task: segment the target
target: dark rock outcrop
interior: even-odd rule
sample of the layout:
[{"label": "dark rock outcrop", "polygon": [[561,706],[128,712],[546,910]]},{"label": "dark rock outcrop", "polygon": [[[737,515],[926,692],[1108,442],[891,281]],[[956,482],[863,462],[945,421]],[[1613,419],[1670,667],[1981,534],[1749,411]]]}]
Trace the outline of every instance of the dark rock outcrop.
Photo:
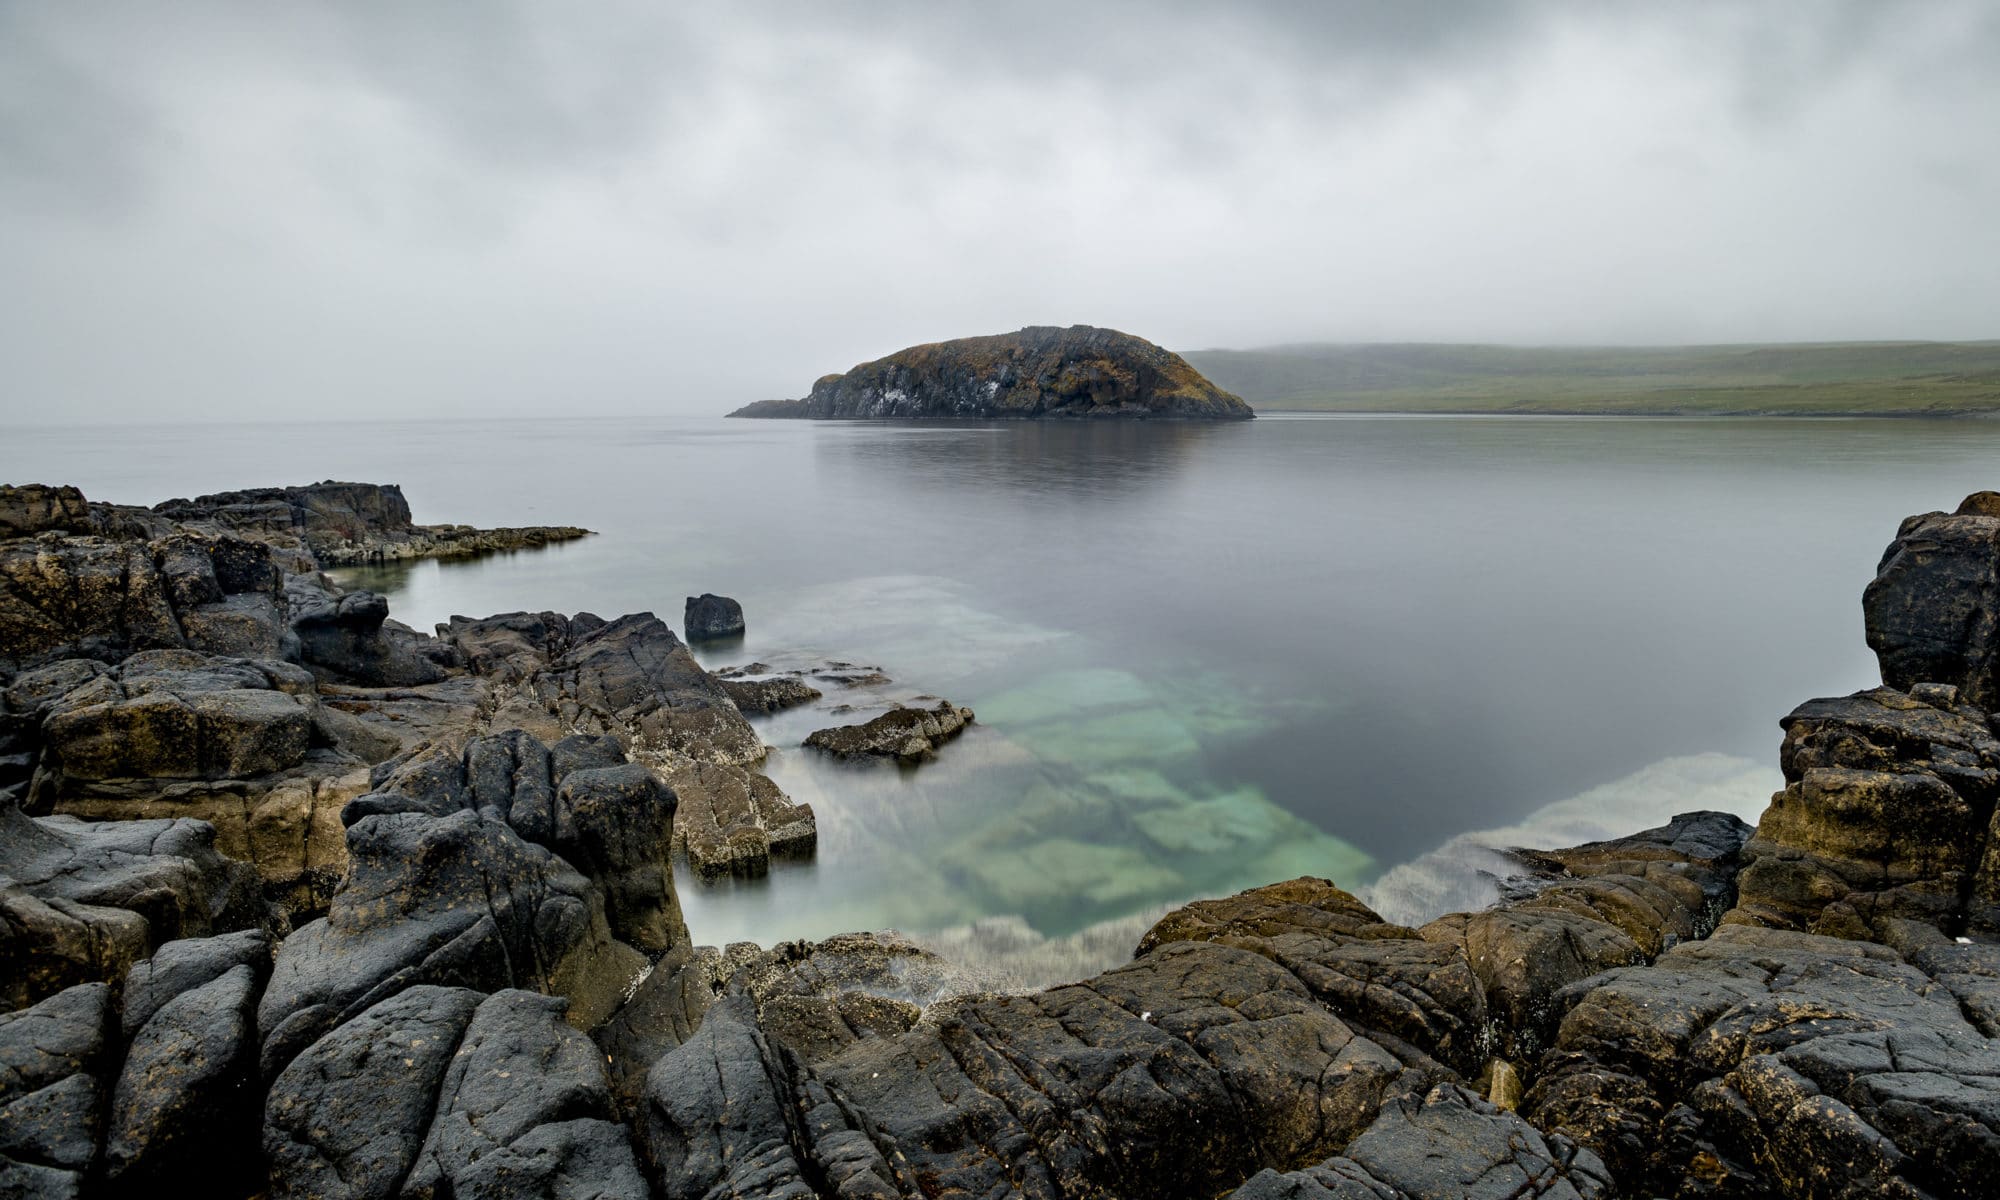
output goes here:
[{"label": "dark rock outcrop", "polygon": [[1067,417],[1247,419],[1255,415],[1240,398],[1215,386],[1180,357],[1140,337],[1090,326],[1024,328],[1014,333],[961,339],[912,347],[817,381],[803,400],[758,402],[730,414],[739,417],[795,417],[819,419],[957,419]]},{"label": "dark rock outcrop", "polygon": [[152,511],[178,522],[210,525],[265,539],[294,539],[303,545],[320,567],[426,558],[448,558],[535,547],[590,535],[589,531],[574,527],[541,527],[480,529],[458,525],[417,525],[399,485],[326,481],[312,485],[253,489],[163,502]]},{"label": "dark rock outcrop", "polygon": [[697,597],[688,597],[685,602],[684,625],[686,639],[690,642],[726,639],[740,637],[746,632],[741,605],[732,598],[705,593]]},{"label": "dark rock outcrop", "polygon": [[2000,706],[2000,513],[1990,500],[1991,492],[1970,496],[1954,515],[1934,512],[1904,520],[1863,597],[1868,644],[1878,655],[1884,683],[1904,692],[1922,682],[1956,686],[1965,700],[1982,707]]},{"label": "dark rock outcrop", "polygon": [[614,938],[606,914],[604,893],[559,856],[522,838],[491,810],[462,809],[443,816],[413,810],[362,815],[348,831],[349,872],[326,917],[301,927],[281,944],[271,982],[259,1009],[265,1075],[275,1075],[300,1049],[390,995],[419,984],[470,987],[484,992],[519,986],[572,999],[572,1015],[587,1027],[609,1015],[646,962],[642,953]]},{"label": "dark rock outcrop", "polygon": [[1767,810],[1746,850],[1750,863],[1741,875],[1739,904],[1728,920],[1853,937],[1880,938],[1895,919],[1922,919],[1955,934],[1969,928],[2000,933],[2000,859],[1993,855],[1991,830],[2000,790],[2000,747],[1985,713],[1959,700],[1953,688],[1917,685],[1915,696],[1887,688],[1805,703],[1786,718],[1781,763],[1788,784]]},{"label": "dark rock outcrop", "polygon": [[703,878],[766,875],[772,858],[810,858],[817,847],[817,821],[810,805],[792,803],[772,780],[761,773],[730,765],[693,763],[672,771],[671,780],[681,803],[673,839],[697,875]]},{"label": "dark rock outcrop", "polygon": [[24,1007],[79,983],[115,980],[164,942],[265,925],[269,915],[251,868],[215,853],[213,828],[194,820],[155,820],[86,824],[67,817],[31,818],[4,796],[0,798],[0,938],[0,1010]]},{"label": "dark rock outcrop", "polygon": [[909,765],[934,757],[938,746],[958,735],[975,719],[973,711],[941,700],[931,709],[899,705],[863,723],[827,728],[810,733],[803,744],[844,759],[891,758]]},{"label": "dark rock outcrop", "polygon": [[103,982],[70,987],[20,1011],[0,1013],[0,1195],[37,1198],[81,1196],[100,1159],[105,1101],[116,1065],[118,1042],[111,988]]},{"label": "dark rock outcrop", "polygon": [[669,627],[650,613],[632,614],[607,622],[588,613],[569,618],[553,613],[512,613],[477,620],[455,616],[439,633],[469,667],[515,689],[567,732],[616,736],[636,758],[666,764],[694,761],[746,765],[762,761],[766,748],[716,679],[701,667]]}]

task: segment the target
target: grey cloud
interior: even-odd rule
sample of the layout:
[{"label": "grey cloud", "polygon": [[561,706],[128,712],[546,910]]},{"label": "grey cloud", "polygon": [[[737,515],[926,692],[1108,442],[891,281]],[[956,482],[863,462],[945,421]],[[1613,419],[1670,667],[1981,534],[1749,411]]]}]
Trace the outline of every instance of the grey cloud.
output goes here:
[{"label": "grey cloud", "polygon": [[2000,284],[1970,265],[2000,256],[1989,133],[2000,106],[2000,10],[1975,2],[1690,3],[1031,0],[1000,6],[899,0],[673,5],[641,0],[449,4],[319,0],[53,3],[0,0],[0,416],[62,405],[73,416],[254,412],[272,402],[363,413],[537,412],[552,400],[616,411],[719,410],[911,342],[1053,320],[1117,324],[1180,347],[1316,339],[1639,341],[1990,335]]}]

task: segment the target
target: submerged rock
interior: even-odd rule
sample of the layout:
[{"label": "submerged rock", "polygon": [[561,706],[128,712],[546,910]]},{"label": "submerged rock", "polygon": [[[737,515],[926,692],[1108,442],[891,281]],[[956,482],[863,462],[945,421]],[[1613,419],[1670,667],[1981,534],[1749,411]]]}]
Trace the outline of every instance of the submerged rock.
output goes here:
[{"label": "submerged rock", "polygon": [[1144,339],[1112,330],[1079,325],[1068,327],[1026,327],[1017,332],[916,346],[817,381],[803,400],[757,402],[729,415],[741,417],[940,419],[1067,417],[1248,419],[1255,415],[1240,398],[1215,386],[1180,357]]},{"label": "submerged rock", "polygon": [[926,709],[900,705],[863,723],[818,730],[807,736],[804,745],[845,759],[866,758],[892,758],[907,764],[921,762],[934,756],[938,746],[955,737],[975,719],[972,710],[940,700],[934,708]]}]

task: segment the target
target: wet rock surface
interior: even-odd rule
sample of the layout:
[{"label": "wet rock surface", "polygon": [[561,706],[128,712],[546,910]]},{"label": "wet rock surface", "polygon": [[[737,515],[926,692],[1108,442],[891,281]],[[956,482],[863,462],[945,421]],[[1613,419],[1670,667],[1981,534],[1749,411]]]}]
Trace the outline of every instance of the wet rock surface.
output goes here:
[{"label": "wet rock surface", "polygon": [[767,874],[772,858],[811,858],[817,843],[817,820],[810,805],[792,803],[772,780],[760,773],[731,765],[692,763],[671,772],[670,777],[681,804],[673,836],[695,874],[705,879],[732,876],[752,877]]},{"label": "wet rock surface", "polygon": [[974,719],[973,711],[941,700],[930,708],[899,705],[865,722],[822,729],[807,735],[804,745],[844,759],[892,759],[905,764],[915,764],[934,757],[939,746],[960,734]]},{"label": "wet rock surface", "polygon": [[741,605],[732,598],[705,593],[697,597],[686,597],[684,616],[684,633],[689,642],[727,639],[741,637],[745,631],[744,617]]}]

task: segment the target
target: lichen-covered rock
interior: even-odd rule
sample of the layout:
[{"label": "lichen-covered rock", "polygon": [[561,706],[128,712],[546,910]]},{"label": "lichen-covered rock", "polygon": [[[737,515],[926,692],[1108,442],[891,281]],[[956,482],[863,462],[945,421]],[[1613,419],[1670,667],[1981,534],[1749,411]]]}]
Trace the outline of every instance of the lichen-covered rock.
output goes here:
[{"label": "lichen-covered rock", "polygon": [[1936,934],[1908,960],[1882,945],[1731,924],[1706,940],[1677,946],[1651,967],[1616,971],[1572,988],[1555,1047],[1544,1062],[1523,1111],[1542,1129],[1565,1134],[1602,1156],[1627,1194],[1670,1194],[1700,1185],[1722,1195],[1959,1197],[1983,1196],[2000,1163],[2000,1052],[1992,1026],[1968,1019],[2000,997],[2000,952],[1989,946],[1954,946]]},{"label": "lichen-covered rock", "polygon": [[1068,327],[1026,327],[1015,333],[959,339],[911,347],[841,374],[821,377],[802,401],[761,401],[734,412],[731,416],[892,419],[1082,417],[1248,419],[1255,414],[1240,398],[1215,386],[1179,356],[1144,339],[1117,331],[1080,325]]},{"label": "lichen-covered rock", "polygon": [[807,735],[804,745],[846,759],[889,758],[910,765],[934,757],[938,746],[960,734],[974,719],[974,711],[941,700],[931,709],[899,705],[865,722],[822,729]]},{"label": "lichen-covered rock", "polygon": [[688,763],[669,775],[680,802],[673,838],[697,876],[707,880],[727,876],[752,877],[767,874],[771,858],[811,858],[817,844],[817,820],[810,805],[795,804],[764,774],[732,765]]},{"label": "lichen-covered rock", "polygon": [[91,983],[68,988],[20,1011],[0,1013],[0,1196],[54,1199],[81,1197],[100,1156],[104,1103],[118,1048],[111,989],[106,983]]},{"label": "lichen-covered rock", "polygon": [[742,712],[764,714],[778,712],[820,699],[823,693],[795,675],[781,675],[769,678],[747,679],[718,676],[718,684]]},{"label": "lichen-covered rock", "polygon": [[686,598],[684,616],[684,633],[689,642],[735,638],[744,635],[745,627],[741,605],[735,599],[708,593]]},{"label": "lichen-covered rock", "polygon": [[1560,1135],[1545,1135],[1518,1116],[1497,1109],[1461,1087],[1444,1083],[1423,1096],[1405,1095],[1388,1102],[1375,1122],[1338,1157],[1298,1172],[1263,1172],[1231,1194],[1231,1200],[1594,1200],[1616,1194],[1607,1172],[1597,1156]]},{"label": "lichen-covered rock", "polygon": [[1842,698],[1809,701],[1786,718],[1781,763],[1788,783],[1763,816],[1748,847],[1737,907],[1726,920],[1856,937],[1878,937],[1884,921],[1918,918],[1949,929],[2000,930],[2000,872],[1982,861],[2000,792],[2000,747],[1985,713],[1963,702],[1951,688],[1919,688],[1919,697],[1883,687]]}]

